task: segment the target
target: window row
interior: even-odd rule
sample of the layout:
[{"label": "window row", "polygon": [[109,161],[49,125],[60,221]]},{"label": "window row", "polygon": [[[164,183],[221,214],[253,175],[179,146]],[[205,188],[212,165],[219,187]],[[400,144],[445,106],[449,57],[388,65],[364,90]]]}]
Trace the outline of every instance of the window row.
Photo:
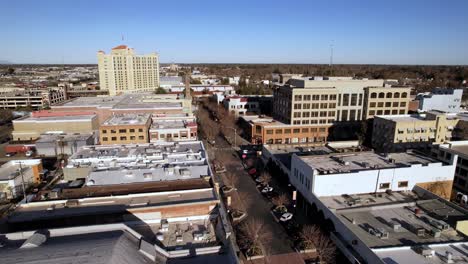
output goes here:
[{"label": "window row", "polygon": [[372,92],[370,96],[370,98],[403,98],[407,98],[408,94],[405,92],[401,93],[401,97],[399,92],[391,93],[393,92],[388,92],[386,93],[382,92],[378,93]]},{"label": "window row", "polygon": [[[120,136],[119,140],[123,141],[128,139],[126,138],[129,138],[131,140],[136,140],[136,136],[129,136],[131,137],[124,136]],[[138,136],[139,141],[140,140],[144,140],[145,139],[144,136]],[[117,137],[111,137],[110,140],[112,141],[116,141],[117,139]],[[103,137],[102,140],[105,141],[109,141],[109,138],[107,137]]]},{"label": "window row", "polygon": [[335,100],[337,99],[337,95],[333,94],[331,95],[325,94],[321,94],[323,95],[295,95],[294,98],[295,101],[302,101],[319,100]]},{"label": "window row", "polygon": [[[133,133],[136,132],[136,129],[120,129],[119,128],[118,133],[127,133],[127,130],[129,133]],[[113,134],[117,133],[117,130],[111,129],[110,131],[109,129],[109,133]],[[108,130],[104,129],[102,131],[103,134],[107,134],[108,133]],[[139,127],[138,132],[143,132],[143,130],[144,129],[140,128]]]},{"label": "window row", "polygon": [[370,102],[369,105],[369,107],[406,107],[406,102],[384,102]]}]

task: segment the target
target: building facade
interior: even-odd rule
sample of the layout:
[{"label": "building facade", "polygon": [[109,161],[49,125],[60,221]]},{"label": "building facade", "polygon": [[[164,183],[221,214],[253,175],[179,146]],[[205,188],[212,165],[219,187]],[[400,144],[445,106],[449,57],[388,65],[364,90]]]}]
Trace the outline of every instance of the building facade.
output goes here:
[{"label": "building facade", "polygon": [[125,45],[121,45],[112,49],[111,54],[105,54],[102,50],[97,53],[99,76],[100,84],[100,88],[104,90],[109,90],[109,95],[115,95],[123,93],[131,93],[145,91],[154,91],[160,86],[159,73],[159,56],[157,53],[153,53],[146,55],[136,55],[133,49],[128,47]]},{"label": "building facade", "polygon": [[468,141],[451,141],[444,144],[438,145],[434,145],[432,151],[433,156],[437,158],[446,162],[450,160],[454,155],[458,155],[457,165],[454,176],[453,185],[453,190],[452,197],[456,195],[458,192],[462,192],[464,195],[468,194]]},{"label": "building facade", "polygon": [[91,112],[65,112],[59,113],[44,111],[39,112],[33,112],[31,116],[23,117],[12,121],[13,125],[12,140],[15,141],[33,141],[39,138],[43,134],[79,133],[95,133],[99,127],[99,122],[97,116]]},{"label": "building facade", "polygon": [[364,119],[368,119],[372,118],[376,115],[403,115],[408,113],[410,99],[411,87],[367,87],[363,89],[365,94],[364,97],[365,98],[364,105]]},{"label": "building facade", "polygon": [[100,142],[102,145],[117,144],[125,144],[148,143],[149,141],[148,133],[151,122],[151,114],[122,114],[120,115],[115,115],[111,117],[101,124],[99,131]]},{"label": "building facade", "polygon": [[25,189],[29,188],[33,184],[37,184],[41,182],[41,178],[43,171],[42,163],[40,159],[32,159],[30,160],[13,160],[6,163],[0,166],[0,201],[17,198],[23,195],[23,191],[22,186],[24,179]]},{"label": "building facade", "polygon": [[45,89],[21,89],[0,93],[0,108],[7,109],[14,109],[22,107],[29,107],[36,110],[50,107],[50,106],[64,102],[67,98],[67,92],[65,88],[61,87],[53,87]]},{"label": "building facade", "polygon": [[448,114],[434,111],[426,114],[416,115],[375,116],[373,126],[372,145],[376,150],[385,152],[404,151],[409,148],[418,148],[427,149],[432,144],[440,144],[453,138],[458,137],[456,129],[461,119],[466,119],[462,116],[454,114]]},{"label": "building facade", "polygon": [[431,93],[422,93],[417,95],[415,99],[419,101],[419,110],[425,112],[433,110],[437,110],[447,112],[459,112],[463,93],[463,89],[451,89],[437,88],[433,89]]}]

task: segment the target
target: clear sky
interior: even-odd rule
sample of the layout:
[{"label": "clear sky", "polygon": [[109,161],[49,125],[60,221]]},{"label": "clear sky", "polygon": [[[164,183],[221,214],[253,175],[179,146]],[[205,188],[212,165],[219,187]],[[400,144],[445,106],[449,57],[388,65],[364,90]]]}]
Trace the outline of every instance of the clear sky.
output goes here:
[{"label": "clear sky", "polygon": [[133,0],[120,1],[88,0],[16,0],[2,2],[0,6],[0,60],[21,63],[97,63],[96,52],[101,49],[107,52],[113,47],[123,43],[135,48],[137,53],[160,52],[161,62],[216,63],[328,63],[330,56],[330,43],[334,45],[334,63],[368,64],[468,64],[468,0],[345,0],[341,1],[329,0],[316,1],[312,0],[231,0],[151,0],[147,1]]}]

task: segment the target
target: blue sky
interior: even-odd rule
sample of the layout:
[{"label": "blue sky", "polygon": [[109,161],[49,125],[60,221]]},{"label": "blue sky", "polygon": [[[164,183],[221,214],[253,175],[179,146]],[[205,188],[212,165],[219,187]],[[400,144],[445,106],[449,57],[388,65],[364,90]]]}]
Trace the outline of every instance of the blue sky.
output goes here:
[{"label": "blue sky", "polygon": [[468,0],[407,0],[317,1],[309,0],[269,1],[257,0],[215,1],[193,0],[113,1],[69,0],[16,0],[2,2],[0,9],[0,59],[18,63],[74,63],[96,63],[96,52],[101,49],[107,52],[113,47],[122,43],[121,36],[125,36],[123,43],[133,47],[139,54],[155,51],[160,53],[161,62],[218,63],[329,63],[330,43],[334,44],[334,62],[352,64],[468,64]]}]

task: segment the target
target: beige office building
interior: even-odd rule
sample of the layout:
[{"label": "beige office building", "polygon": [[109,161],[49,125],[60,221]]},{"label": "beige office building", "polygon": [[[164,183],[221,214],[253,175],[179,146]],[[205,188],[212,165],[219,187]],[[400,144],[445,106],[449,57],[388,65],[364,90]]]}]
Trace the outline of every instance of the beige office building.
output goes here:
[{"label": "beige office building", "polygon": [[416,115],[401,115],[375,116],[373,126],[372,145],[377,151],[386,152],[402,151],[409,148],[428,148],[432,144],[440,144],[453,138],[458,138],[457,129],[459,123],[463,123],[467,120],[465,116],[454,114],[448,114],[443,112],[433,111],[426,114]]},{"label": "beige office building", "polygon": [[100,88],[103,90],[108,90],[110,95],[116,95],[124,93],[131,93],[145,91],[153,91],[158,88],[160,83],[159,76],[159,56],[157,53],[153,53],[146,55],[136,55],[133,49],[128,47],[125,45],[121,45],[112,49],[111,53],[106,55],[104,51],[99,51],[97,55],[98,61],[98,66],[100,82]]},{"label": "beige office building", "polygon": [[367,87],[363,89],[365,94],[364,111],[364,119],[372,118],[376,115],[403,115],[408,113],[409,106],[410,100],[411,87]]},{"label": "beige office building", "polygon": [[148,143],[149,141],[148,133],[151,122],[151,115],[147,113],[137,114],[132,114],[120,114],[114,115],[109,118],[101,125],[99,130],[100,134],[100,142],[102,145],[117,144],[129,144]]}]

